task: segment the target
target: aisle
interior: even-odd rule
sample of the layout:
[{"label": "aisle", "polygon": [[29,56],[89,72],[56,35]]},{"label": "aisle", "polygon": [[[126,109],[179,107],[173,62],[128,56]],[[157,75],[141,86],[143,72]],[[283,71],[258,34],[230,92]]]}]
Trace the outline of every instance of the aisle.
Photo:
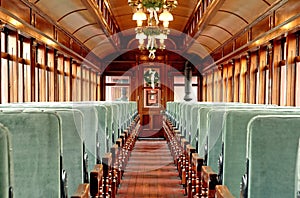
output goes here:
[{"label": "aisle", "polygon": [[167,144],[165,140],[159,141],[141,140],[137,141],[124,174],[123,178],[121,182],[121,186],[118,191],[117,198],[140,198],[144,197],[171,198],[185,197],[183,188],[180,184],[180,179],[178,176],[178,172],[173,162],[173,160],[169,150]]}]

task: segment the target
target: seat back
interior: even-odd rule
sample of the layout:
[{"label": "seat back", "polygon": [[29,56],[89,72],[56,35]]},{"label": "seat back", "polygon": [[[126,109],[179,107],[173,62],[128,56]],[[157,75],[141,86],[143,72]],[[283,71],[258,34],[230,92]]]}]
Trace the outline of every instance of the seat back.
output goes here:
[{"label": "seat back", "polygon": [[[101,161],[98,161],[98,164],[102,162],[102,158],[103,158],[106,152],[107,146],[106,144],[108,143],[106,140],[107,136],[109,136],[106,131],[106,130],[108,127],[108,119],[109,121],[108,109],[106,105],[105,105],[100,104],[95,106],[98,114],[98,118],[97,135],[97,140],[99,144],[97,146],[98,151],[97,152],[99,156],[97,158]],[[110,149],[110,144],[109,147]]]},{"label": "seat back", "polygon": [[245,110],[251,110],[252,111],[256,109],[257,110],[271,109],[275,107],[268,105],[258,105],[244,104],[240,104],[238,105],[233,105],[231,106],[229,105],[222,107],[213,108],[208,112],[207,117],[207,132],[206,136],[208,145],[207,144],[208,152],[208,165],[212,167],[213,170],[217,172],[218,170],[218,162],[220,155],[222,151],[222,132],[224,125],[224,118],[226,114],[226,112],[232,111]]},{"label": "seat back", "polygon": [[0,122],[7,127],[11,134],[13,165],[13,177],[14,179],[12,183],[14,197],[61,197],[61,181],[60,183],[61,173],[60,161],[61,155],[61,138],[62,140],[61,132],[60,119],[56,114],[47,112],[19,112],[18,111],[0,112]]},{"label": "seat back", "polygon": [[10,168],[12,161],[10,160],[12,160],[10,152],[10,146],[11,148],[10,141],[10,137],[8,129],[6,128],[1,124],[0,125],[0,182],[0,197],[6,198],[10,196],[9,195],[11,184],[11,172]]},{"label": "seat back", "polygon": [[258,110],[256,109],[250,109],[246,110],[242,110],[226,111],[223,129],[221,133],[222,135],[222,142],[224,146],[222,161],[223,163],[222,174],[221,176],[223,184],[227,186],[233,195],[237,197],[240,195],[240,186],[241,178],[245,171],[246,151],[247,127],[248,123],[254,116],[261,115],[269,115],[288,114],[292,114],[296,115],[300,113],[299,111],[289,110],[281,109],[283,110],[269,109]]},{"label": "seat back", "polygon": [[289,197],[296,197],[297,191],[295,184],[298,161],[300,133],[300,116],[284,115],[280,116],[269,115],[267,116],[256,116],[249,122],[247,138],[247,158],[249,161],[248,197],[270,197],[274,198]]},{"label": "seat back", "polygon": [[77,188],[78,184],[83,183],[84,181],[84,174],[87,174],[87,172],[84,172],[85,168],[83,164],[84,155],[83,152],[83,139],[81,139],[83,136],[83,115],[80,110],[72,109],[56,109],[54,110],[48,110],[46,111],[57,113],[61,120],[62,138],[62,168],[66,171],[67,175],[67,179],[68,193],[69,195],[74,194]]}]

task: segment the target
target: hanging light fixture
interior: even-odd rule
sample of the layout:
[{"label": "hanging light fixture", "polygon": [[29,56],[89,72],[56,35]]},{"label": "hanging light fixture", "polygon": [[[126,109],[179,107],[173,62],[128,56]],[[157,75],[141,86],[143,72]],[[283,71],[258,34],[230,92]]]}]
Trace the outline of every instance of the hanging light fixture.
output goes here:
[{"label": "hanging light fixture", "polygon": [[[170,32],[169,28],[168,30],[170,20],[173,21],[173,16],[171,12],[178,4],[176,0],[128,0],[128,5],[134,8],[135,12],[132,17],[132,20],[135,20],[137,24],[136,30],[136,37],[139,41],[139,49],[142,50],[147,49],[149,52],[149,59],[155,59],[155,53],[158,48],[162,50],[166,47],[163,41],[167,39],[167,36]],[[144,27],[144,21],[147,21]],[[160,20],[163,23],[160,26]],[[147,44],[145,44],[145,40],[147,40]],[[159,41],[159,45],[157,44],[157,40]]]}]

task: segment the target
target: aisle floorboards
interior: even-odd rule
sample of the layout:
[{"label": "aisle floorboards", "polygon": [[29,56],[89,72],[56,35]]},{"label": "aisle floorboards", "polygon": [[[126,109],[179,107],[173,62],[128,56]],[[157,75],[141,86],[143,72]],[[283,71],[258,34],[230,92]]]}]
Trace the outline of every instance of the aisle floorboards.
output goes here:
[{"label": "aisle floorboards", "polygon": [[173,198],[184,197],[184,191],[180,183],[180,179],[178,176],[178,172],[173,162],[173,160],[167,145],[166,141],[157,141],[141,140],[137,141],[124,174],[123,178],[121,182],[121,186],[118,191],[117,198],[129,198],[133,197],[138,198],[149,197],[154,198]]}]

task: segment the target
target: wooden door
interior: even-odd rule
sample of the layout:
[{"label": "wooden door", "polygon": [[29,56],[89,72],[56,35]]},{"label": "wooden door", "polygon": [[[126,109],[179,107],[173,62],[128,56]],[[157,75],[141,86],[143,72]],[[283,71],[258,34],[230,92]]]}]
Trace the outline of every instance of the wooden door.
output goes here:
[{"label": "wooden door", "polygon": [[154,137],[156,138],[163,137],[162,128],[162,116],[161,111],[164,110],[165,103],[163,94],[164,92],[162,84],[164,80],[163,76],[165,71],[163,67],[152,64],[145,64],[139,66],[140,85],[139,92],[139,110],[141,121],[141,127],[142,129],[139,137]]}]

